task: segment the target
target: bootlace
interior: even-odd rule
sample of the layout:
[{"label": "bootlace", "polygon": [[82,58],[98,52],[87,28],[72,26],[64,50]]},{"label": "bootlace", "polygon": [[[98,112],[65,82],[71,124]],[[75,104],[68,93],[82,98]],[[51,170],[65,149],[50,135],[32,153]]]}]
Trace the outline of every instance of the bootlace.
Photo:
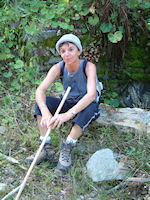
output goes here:
[{"label": "bootlace", "polygon": [[70,159],[69,155],[70,157],[71,148],[72,150],[71,145],[64,145],[61,151],[62,151],[62,160],[68,162],[69,162],[69,157]]},{"label": "bootlace", "polygon": [[52,147],[51,144],[47,143],[45,143],[44,148],[44,149],[46,152],[47,154],[51,149],[52,151]]}]

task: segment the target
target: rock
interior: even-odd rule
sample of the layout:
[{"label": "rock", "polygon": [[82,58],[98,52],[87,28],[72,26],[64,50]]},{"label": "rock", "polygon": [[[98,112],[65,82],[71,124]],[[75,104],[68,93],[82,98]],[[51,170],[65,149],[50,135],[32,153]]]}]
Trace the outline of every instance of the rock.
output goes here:
[{"label": "rock", "polygon": [[0,183],[0,193],[3,192],[5,192],[7,189],[7,185],[3,183]]},{"label": "rock", "polygon": [[150,108],[150,83],[147,83],[138,81],[134,81],[131,83],[126,85],[122,93],[121,102],[124,107],[133,107],[146,108]]},{"label": "rock", "polygon": [[127,133],[132,132],[130,133],[134,132],[139,134],[144,133],[150,133],[150,111],[138,108],[115,108],[111,106],[103,104],[100,104],[101,109],[101,113],[100,117],[96,120],[100,125],[113,126],[118,130],[118,131]]},{"label": "rock", "polygon": [[86,165],[87,169],[87,173],[90,178],[95,182],[107,180],[123,180],[126,176],[128,172],[128,171],[125,167],[124,169],[123,163],[118,163],[114,158],[114,156],[112,150],[108,149],[101,149],[103,150],[96,151],[91,157],[88,161]]},{"label": "rock", "polygon": [[53,65],[61,61],[63,59],[55,57],[51,57],[48,62],[44,63],[46,65]]},{"label": "rock", "polygon": [[54,30],[45,30],[47,31],[42,31],[42,35],[45,39],[50,38],[57,35],[57,32]]},{"label": "rock", "polygon": [[0,126],[0,132],[1,134],[5,132],[6,132],[7,129],[3,126]]}]

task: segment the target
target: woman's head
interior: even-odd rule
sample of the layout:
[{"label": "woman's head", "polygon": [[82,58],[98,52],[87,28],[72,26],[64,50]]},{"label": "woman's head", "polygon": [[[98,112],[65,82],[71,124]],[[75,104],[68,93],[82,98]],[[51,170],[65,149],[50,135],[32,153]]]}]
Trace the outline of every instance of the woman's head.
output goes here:
[{"label": "woman's head", "polygon": [[57,41],[56,45],[56,49],[59,54],[60,54],[60,49],[64,44],[68,44],[71,43],[75,45],[76,45],[76,46],[80,52],[81,54],[82,50],[82,46],[79,38],[76,36],[72,34],[66,34],[64,35]]}]

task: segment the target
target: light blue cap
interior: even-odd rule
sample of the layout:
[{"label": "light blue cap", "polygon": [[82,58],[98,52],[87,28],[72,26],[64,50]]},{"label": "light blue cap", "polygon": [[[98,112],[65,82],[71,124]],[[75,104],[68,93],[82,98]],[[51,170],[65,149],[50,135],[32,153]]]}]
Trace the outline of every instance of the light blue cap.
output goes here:
[{"label": "light blue cap", "polygon": [[72,34],[67,34],[63,35],[57,42],[56,45],[56,49],[59,54],[60,54],[59,48],[60,44],[64,43],[65,42],[69,42],[73,43],[77,46],[80,51],[81,54],[82,50],[82,47],[80,39],[76,36]]}]

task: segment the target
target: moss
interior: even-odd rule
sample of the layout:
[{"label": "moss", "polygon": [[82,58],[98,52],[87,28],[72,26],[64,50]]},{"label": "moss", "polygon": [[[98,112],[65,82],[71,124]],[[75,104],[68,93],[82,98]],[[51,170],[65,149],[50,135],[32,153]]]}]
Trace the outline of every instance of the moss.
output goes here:
[{"label": "moss", "polygon": [[141,67],[142,68],[135,67],[133,68],[131,68],[131,73],[138,73],[145,74],[145,70]]},{"label": "moss", "polygon": [[140,80],[144,80],[145,78],[145,74],[141,73],[133,73],[135,74],[131,74],[131,78],[134,80],[138,80],[136,81]]},{"label": "moss", "polygon": [[125,58],[125,62],[124,62],[127,67],[129,66],[134,67],[146,68],[147,67],[150,65],[150,62],[148,58],[150,53],[150,52],[149,48],[146,48],[147,42],[148,44],[148,40],[147,36],[143,35],[141,35],[138,40],[135,36],[135,41],[129,42],[127,52],[126,50]]},{"label": "moss", "polygon": [[144,77],[144,81],[146,81],[150,82],[150,74],[145,74]]}]

